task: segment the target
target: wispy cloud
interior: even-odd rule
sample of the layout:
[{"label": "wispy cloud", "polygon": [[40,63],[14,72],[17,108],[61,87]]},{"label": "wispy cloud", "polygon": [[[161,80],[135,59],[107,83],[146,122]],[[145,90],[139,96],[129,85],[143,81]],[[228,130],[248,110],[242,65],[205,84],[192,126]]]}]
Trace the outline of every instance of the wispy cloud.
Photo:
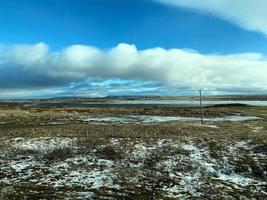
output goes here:
[{"label": "wispy cloud", "polygon": [[261,32],[267,36],[267,14],[266,10],[267,6],[267,0],[151,0],[156,1],[164,4],[176,6],[185,8],[194,9],[198,10],[202,12],[217,16],[234,23],[248,30]]},{"label": "wispy cloud", "polygon": [[[0,52],[0,90],[11,92],[12,90],[20,91],[27,90],[31,91],[51,89],[51,93],[71,93],[74,89],[82,94],[91,94],[82,91],[94,91],[94,94],[123,94],[136,93],[144,88],[143,93],[150,92],[156,93],[160,92],[169,94],[177,88],[185,88],[192,89],[205,88],[213,90],[228,91],[240,91],[267,90],[267,59],[262,55],[257,53],[226,55],[205,55],[192,50],[154,48],[143,50],[139,50],[133,45],[122,43],[111,49],[107,50],[102,50],[96,47],[81,45],[76,45],[70,46],[58,52],[51,52],[46,44],[41,43],[33,45],[25,45],[3,46]],[[118,82],[113,80],[121,80]]]}]

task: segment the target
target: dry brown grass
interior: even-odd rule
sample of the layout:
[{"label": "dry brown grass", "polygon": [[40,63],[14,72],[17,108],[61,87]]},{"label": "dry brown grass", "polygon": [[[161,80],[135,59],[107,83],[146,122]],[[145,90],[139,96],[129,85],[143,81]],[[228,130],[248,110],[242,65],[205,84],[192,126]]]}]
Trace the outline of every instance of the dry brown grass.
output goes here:
[{"label": "dry brown grass", "polygon": [[[79,115],[101,116],[102,115],[114,116],[127,115],[156,115],[179,116],[199,116],[199,109],[139,108],[52,108],[30,107],[21,109],[17,108],[7,107],[4,109],[0,109],[0,120],[10,122],[7,124],[0,124],[0,137],[3,141],[19,137],[37,138],[42,137],[77,138],[76,147],[75,152],[72,148],[64,147],[58,147],[41,155],[32,150],[10,149],[4,146],[0,147],[10,158],[24,155],[38,157],[52,163],[62,161],[75,155],[87,155],[91,153],[95,150],[97,158],[109,160],[116,162],[126,159],[125,150],[131,151],[129,143],[139,141],[143,142],[147,144],[154,143],[159,139],[171,139],[175,141],[188,143],[192,141],[201,148],[202,143],[208,149],[212,158],[219,159],[223,156],[222,152],[225,152],[225,145],[230,145],[235,142],[244,140],[258,145],[252,150],[256,153],[262,153],[266,154],[267,132],[267,108],[246,107],[224,108],[207,108],[204,110],[205,116],[222,116],[235,113],[246,115],[258,116],[262,118],[261,120],[242,122],[214,122],[213,125],[218,125],[218,129],[202,126],[198,124],[178,122],[156,124],[95,124],[79,120]],[[154,152],[144,160],[144,180],[139,187],[127,181],[128,178],[136,175],[138,171],[122,166],[117,169],[121,183],[125,186],[123,193],[127,195],[127,199],[169,199],[158,192],[158,188],[163,187],[160,184],[172,185],[173,180],[168,177],[163,169],[155,169],[156,164],[167,156],[182,155],[180,156],[189,157],[190,152],[181,148],[167,147]],[[12,191],[18,192],[12,196],[7,189],[8,186],[0,184],[0,199],[16,199],[24,195],[30,198],[64,199],[64,190],[60,191],[56,191],[52,188],[47,186],[37,186],[28,184],[14,185]],[[245,150],[240,149],[240,157],[233,161],[234,169],[236,173],[245,173],[251,169],[251,174],[261,180],[267,177],[262,173],[267,171],[264,164],[260,166],[248,155],[247,157]],[[177,165],[175,169],[177,171],[189,172],[196,169],[189,162],[182,165]],[[208,193],[213,194],[220,193],[220,188],[213,188],[209,185],[212,180],[206,179],[206,188],[201,188]],[[95,190],[91,190],[97,195],[106,197],[111,195],[111,191],[105,188]],[[109,144],[110,138],[123,139],[119,146]],[[114,198],[121,199],[120,192],[114,190],[112,194]],[[58,125],[49,123],[62,120],[67,123]],[[81,190],[79,188],[67,188],[68,192]],[[240,191],[236,194],[230,194],[237,197],[243,193]],[[258,127],[263,127],[257,131],[252,131]],[[26,189],[31,188],[32,192]],[[218,197],[218,199],[223,199],[223,197]]]}]

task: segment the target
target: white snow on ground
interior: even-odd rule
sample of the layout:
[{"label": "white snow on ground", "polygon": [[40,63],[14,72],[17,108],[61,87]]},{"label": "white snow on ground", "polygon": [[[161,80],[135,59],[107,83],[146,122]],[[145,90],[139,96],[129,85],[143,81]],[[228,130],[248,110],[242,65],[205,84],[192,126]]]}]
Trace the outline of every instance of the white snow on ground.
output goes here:
[{"label": "white snow on ground", "polygon": [[[61,161],[47,167],[45,162],[37,162],[35,158],[31,156],[14,159],[16,160],[10,160],[9,167],[17,173],[24,173],[26,176],[17,177],[16,179],[25,179],[30,177],[34,172],[32,172],[32,168],[37,168],[49,170],[49,174],[40,174],[41,178],[37,179],[32,178],[30,181],[40,185],[46,184],[51,185],[56,188],[69,186],[70,187],[77,186],[81,186],[92,189],[104,187],[113,188],[119,188],[119,186],[113,183],[113,179],[117,179],[115,175],[112,171],[112,167],[114,164],[112,160],[99,159],[95,160],[95,158],[90,156],[78,156]],[[76,139],[62,138],[49,138],[43,137],[41,138],[32,139],[26,138],[16,138],[10,141],[9,141],[11,148],[17,148],[23,150],[35,150],[40,152],[44,152],[50,150],[60,147],[61,148],[70,147],[75,148],[75,143]],[[84,165],[88,166],[93,166],[87,170],[73,170],[70,165]],[[110,140],[114,143],[118,141],[115,139]],[[9,168],[4,168],[7,170]],[[13,181],[16,181],[14,178]]]},{"label": "white snow on ground", "polygon": [[200,126],[210,128],[216,129],[219,128],[217,125],[207,124],[200,124]]},{"label": "white snow on ground", "polygon": [[200,197],[202,193],[201,192],[197,192],[197,190],[201,184],[203,184],[200,179],[201,178],[200,174],[196,173],[183,173],[185,174],[181,174],[180,179],[179,185],[175,185],[171,187],[166,187],[162,190],[165,192],[166,192],[166,196],[171,198],[175,198],[188,199],[186,198],[185,198],[189,193],[191,197]]},{"label": "white snow on ground", "polygon": [[27,138],[16,138],[10,141],[10,145],[14,148],[17,148],[25,150],[30,150],[43,151],[52,150],[56,148],[62,148],[69,147],[75,144],[75,140],[77,139],[63,138],[58,138],[42,137],[40,138],[31,138],[33,139]]},{"label": "white snow on ground", "polygon": [[[203,185],[211,184],[211,181],[215,181],[213,184],[224,182],[238,188],[252,186],[254,192],[261,191],[266,183],[255,178],[247,176],[241,173],[234,172],[233,167],[230,161],[230,156],[238,157],[239,148],[247,150],[249,155],[253,156],[253,158],[266,158],[265,154],[252,153],[250,141],[240,141],[224,147],[228,148],[220,158],[216,159],[211,156],[208,145],[203,140],[201,144],[192,141],[188,137],[185,143],[177,142],[170,139],[163,139],[155,140],[150,143],[141,140],[133,141],[129,140],[124,150],[126,157],[122,160],[99,159],[94,148],[89,154],[83,155],[75,155],[62,161],[47,163],[32,156],[17,157],[0,163],[1,170],[6,173],[15,172],[15,176],[8,178],[0,179],[0,183],[19,183],[26,180],[38,185],[49,185],[59,190],[63,187],[81,187],[86,189],[97,189],[106,188],[118,190],[123,189],[124,185],[118,184],[120,168],[127,166],[127,170],[133,169],[137,171],[130,176],[126,176],[129,183],[133,184],[140,185],[147,171],[145,164],[146,159],[150,158],[151,154],[160,155],[160,160],[156,161],[154,165],[156,171],[160,175],[162,168],[176,184],[163,185],[161,189],[165,197],[187,199],[201,197],[203,191],[201,192]],[[39,149],[54,148],[60,144],[67,147],[71,146],[75,149],[75,139],[49,138],[28,139],[26,138],[17,138],[10,141],[11,148],[17,148],[34,150]],[[125,142],[124,140],[111,138],[106,144],[117,148],[121,147],[121,142]],[[93,197],[95,193],[89,192],[79,193],[79,197],[89,198]],[[163,152],[168,148],[175,151],[175,154],[168,155],[169,151]],[[184,152],[179,151],[184,150]]]},{"label": "white snow on ground", "polygon": [[71,171],[66,174],[63,176],[58,180],[51,181],[51,179],[44,179],[43,178],[42,183],[52,184],[55,187],[63,187],[68,186],[72,187],[75,186],[79,186],[92,189],[96,189],[98,188],[105,187],[119,189],[119,186],[114,183],[113,180],[117,178],[116,177],[112,171],[108,169],[100,170],[93,169],[92,171],[86,171],[82,170],[76,171]]},{"label": "white snow on ground", "polygon": [[[82,187],[92,189],[97,189],[103,187],[118,189],[121,187],[114,182],[117,178],[116,174],[113,171],[113,162],[109,160],[99,160],[94,163],[95,166],[84,170],[75,169],[71,167],[71,159],[68,159],[68,162],[58,162],[48,166],[43,162],[37,162],[33,157],[29,157],[29,158],[12,161],[7,165],[10,167],[4,167],[1,169],[9,171],[11,169],[20,174],[21,175],[10,179],[4,179],[0,180],[0,184],[3,180],[5,183],[18,182],[29,179],[33,183],[37,185],[50,185],[55,188],[68,187]],[[41,170],[42,170],[48,171],[43,175]],[[34,171],[34,169],[39,169],[39,171]],[[84,159],[88,159],[85,156]]]},{"label": "white snow on ground", "polygon": [[[220,180],[225,182],[229,182],[235,185],[236,187],[241,186],[243,187],[253,185],[257,188],[258,185],[267,185],[267,183],[262,181],[257,180],[252,178],[246,177],[244,175],[238,174],[232,171],[233,167],[228,161],[228,159],[226,159],[222,162],[215,159],[211,157],[208,150],[204,148],[199,149],[193,142],[188,144],[182,144],[181,147],[185,150],[190,152],[190,161],[194,169],[189,172],[184,172],[174,173],[176,174],[171,176],[179,176],[180,180],[179,184],[171,187],[165,187],[164,190],[166,192],[166,196],[174,198],[190,199],[187,196],[189,192],[191,197],[198,197],[202,194],[197,191],[203,183],[203,179],[200,174],[208,174],[210,173],[214,175],[212,178],[214,180]],[[169,159],[160,163],[164,166],[170,171],[174,170],[172,168],[180,163],[186,162],[187,158],[183,161],[176,159]],[[248,141],[242,141],[237,143],[229,148],[229,152],[235,153],[236,148],[240,148],[251,149],[248,145]],[[223,173],[226,171],[232,172],[229,174]],[[260,190],[259,188],[254,190]],[[255,156],[259,156],[258,154]]]},{"label": "white snow on ground", "polygon": [[15,160],[10,162],[10,167],[16,171],[17,172],[21,172],[21,171],[31,167],[35,165],[36,162],[33,157],[29,157],[25,159]]},{"label": "white snow on ground", "polygon": [[66,122],[47,122],[43,123],[40,123],[40,125],[63,125],[68,123]]},{"label": "white snow on ground", "polygon": [[120,187],[112,181],[116,179],[116,175],[112,172],[112,169],[108,169],[108,167],[106,166],[107,169],[103,169],[103,170],[93,168],[90,170],[74,170],[67,164],[55,164],[55,165],[49,168],[50,173],[46,175],[45,175],[40,179],[32,179],[31,181],[39,185],[43,185],[46,184],[51,185],[55,188],[68,187],[73,187],[77,186],[86,188],[95,189],[103,187],[113,188],[117,189]]},{"label": "white snow on ground", "polygon": [[[173,122],[173,121],[190,122],[199,122],[201,118],[191,117],[181,117],[161,116],[156,116],[136,115],[130,115],[128,116],[117,117],[113,116],[107,117],[108,116],[94,117],[82,117],[82,120],[86,122],[101,123],[146,123],[144,124],[154,123]],[[234,115],[232,116],[220,117],[206,118],[202,119],[205,121],[210,122],[214,121],[215,122],[225,121],[240,122],[244,121],[260,119],[260,118],[253,116],[244,116]],[[214,125],[209,127],[214,128]]]},{"label": "white snow on ground", "polygon": [[[235,184],[242,186],[247,186],[254,183],[256,184],[261,182],[255,181],[253,179],[244,177],[244,176],[239,175],[234,173],[229,175],[223,174],[224,173],[219,173],[219,175],[218,179],[222,180],[223,181],[229,181]],[[216,179],[215,177],[214,179]]]},{"label": "white snow on ground", "polygon": [[190,151],[190,157],[193,162],[194,163],[195,163],[200,167],[204,168],[207,172],[213,173],[217,170],[214,169],[214,164],[215,160],[211,158],[211,157],[206,149],[201,149],[191,144],[183,144],[182,147],[185,150]]},{"label": "white snow on ground", "polygon": [[[191,144],[186,144],[182,146],[185,150],[187,150],[191,151],[190,157],[194,162],[198,163],[198,165],[204,168],[206,172],[214,173],[218,176],[217,180],[218,179],[225,181],[227,180],[232,182],[238,185],[245,186],[250,184],[254,182],[254,180],[253,179],[242,176],[235,173],[232,173],[229,175],[222,172],[224,170],[224,172],[227,168],[231,171],[232,167],[229,163],[224,163],[224,168],[225,169],[220,169],[220,163],[218,163],[216,159],[212,158],[211,157],[209,151],[204,149],[200,149],[197,147]],[[248,145],[248,141],[240,141],[242,142],[237,142],[234,146],[230,147],[230,152],[231,150],[233,154],[234,153],[236,152],[236,148],[240,148],[241,147],[248,150],[251,148]]]},{"label": "white snow on ground", "polygon": [[89,199],[87,200],[91,199],[94,199],[95,195],[93,192],[77,192],[75,196],[76,196],[77,199],[82,199],[80,200]]},{"label": "white snow on ground", "polygon": [[136,160],[140,160],[140,159],[142,160],[146,159],[149,154],[148,149],[148,147],[146,145],[142,144],[135,144],[134,146],[135,150],[133,151],[132,155]]},{"label": "white snow on ground", "polygon": [[93,166],[95,163],[95,161],[91,161],[90,158],[91,157],[81,156],[77,156],[75,157],[66,159],[66,163],[76,165],[82,165]]}]

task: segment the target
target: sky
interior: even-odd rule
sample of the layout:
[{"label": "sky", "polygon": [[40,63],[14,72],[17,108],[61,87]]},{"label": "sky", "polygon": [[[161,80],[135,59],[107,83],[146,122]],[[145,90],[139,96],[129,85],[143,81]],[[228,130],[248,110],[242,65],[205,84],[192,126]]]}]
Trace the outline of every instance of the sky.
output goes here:
[{"label": "sky", "polygon": [[40,98],[60,96],[76,96],[97,97],[113,95],[127,95],[131,96],[140,95],[190,95],[201,89],[205,90],[207,94],[250,94],[267,92],[267,21],[267,0],[119,0],[0,0],[0,98]]}]

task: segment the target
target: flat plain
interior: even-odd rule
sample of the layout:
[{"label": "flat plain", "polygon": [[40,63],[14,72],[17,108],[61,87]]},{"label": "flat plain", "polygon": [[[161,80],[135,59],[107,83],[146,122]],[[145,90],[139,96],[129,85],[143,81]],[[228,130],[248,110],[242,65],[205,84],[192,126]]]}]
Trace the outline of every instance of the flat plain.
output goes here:
[{"label": "flat plain", "polygon": [[17,102],[1,102],[0,107],[0,199],[267,199],[267,107],[258,107],[238,105],[232,106],[214,106],[204,108],[204,125],[199,122],[200,113],[198,108],[168,108],[152,106],[138,107],[79,107],[59,106],[47,107],[29,103]]}]

